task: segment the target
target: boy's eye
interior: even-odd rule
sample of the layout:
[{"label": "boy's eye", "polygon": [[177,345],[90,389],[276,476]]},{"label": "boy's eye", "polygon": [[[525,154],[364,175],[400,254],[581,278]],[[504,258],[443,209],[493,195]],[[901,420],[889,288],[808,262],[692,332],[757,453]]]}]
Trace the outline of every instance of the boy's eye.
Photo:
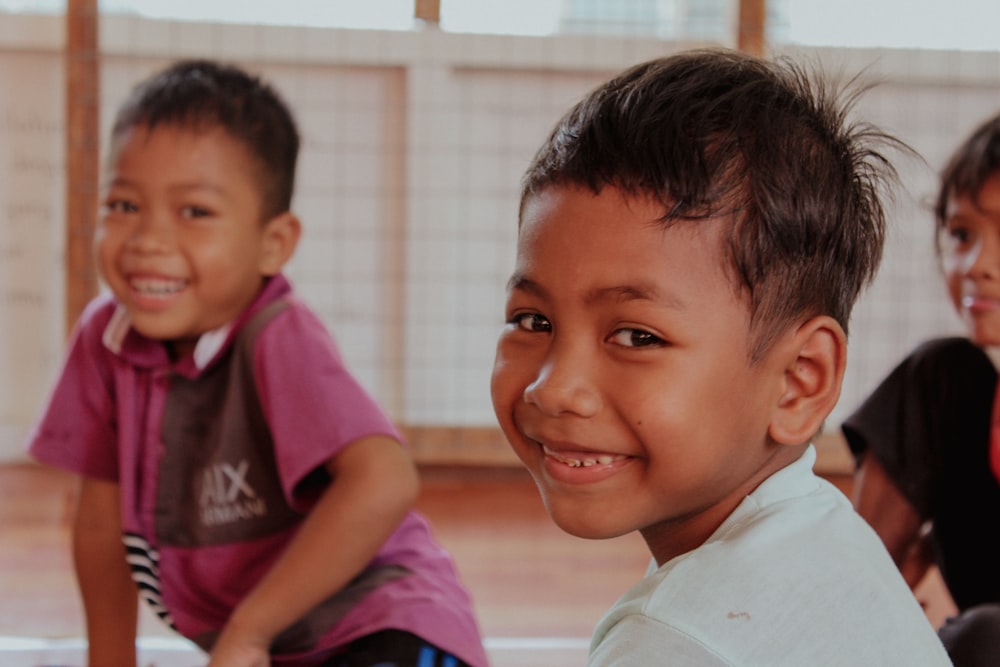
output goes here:
[{"label": "boy's eye", "polygon": [[661,338],[649,332],[635,328],[621,328],[612,333],[610,340],[613,343],[625,347],[637,348],[648,347],[658,347],[664,345],[665,341]]},{"label": "boy's eye", "polygon": [[212,215],[211,211],[203,207],[192,205],[181,207],[181,216],[186,219],[194,219],[206,217]]},{"label": "boy's eye", "polygon": [[946,230],[946,234],[953,244],[958,245],[968,244],[973,239],[973,233],[968,227],[950,226]]},{"label": "boy's eye", "polygon": [[956,269],[952,264],[957,261],[965,262],[973,259],[978,254],[981,241],[979,230],[973,225],[964,224],[959,221],[950,221],[939,230],[939,246],[942,258],[945,262],[945,267],[950,266],[949,271]]},{"label": "boy's eye", "polygon": [[112,213],[121,214],[134,213],[138,211],[138,205],[131,201],[126,199],[111,199],[106,202],[104,206],[107,212]]},{"label": "boy's eye", "polygon": [[551,323],[542,315],[535,313],[521,313],[514,316],[509,323],[516,325],[519,329],[531,332],[551,332],[552,328]]}]

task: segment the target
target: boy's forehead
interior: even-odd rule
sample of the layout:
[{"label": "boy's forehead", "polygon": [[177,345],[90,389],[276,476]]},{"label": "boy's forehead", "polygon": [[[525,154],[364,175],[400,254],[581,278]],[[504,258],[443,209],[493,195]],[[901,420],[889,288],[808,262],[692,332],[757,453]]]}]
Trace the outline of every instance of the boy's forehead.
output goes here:
[{"label": "boy's forehead", "polygon": [[588,223],[594,220],[602,220],[619,229],[621,242],[638,233],[653,232],[656,236],[670,237],[674,243],[692,242],[696,239],[711,239],[721,250],[728,233],[736,222],[735,213],[688,217],[672,216],[673,204],[664,202],[657,196],[646,193],[632,194],[613,186],[605,186],[598,193],[586,186],[572,185],[551,185],[525,197],[518,221],[518,247],[521,251],[537,241],[539,235],[548,231],[551,223],[557,220],[570,222],[561,232],[568,237],[588,234]]},{"label": "boy's forehead", "polygon": [[141,155],[150,151],[189,155],[206,149],[231,155],[234,159],[225,161],[228,166],[227,170],[235,173],[248,165],[254,164],[255,155],[239,138],[235,137],[219,124],[208,124],[189,125],[177,123],[159,123],[154,125],[138,124],[124,129],[113,136],[109,146],[107,165],[109,169],[115,169],[122,158],[127,155]]},{"label": "boy's forehead", "polygon": [[109,187],[114,183],[171,187],[190,186],[196,183],[224,189],[248,192],[261,203],[263,199],[263,185],[264,172],[254,155],[243,143],[219,126],[188,127],[184,125],[170,123],[151,126],[137,125],[120,132],[111,144],[103,176],[104,187]]},{"label": "boy's forehead", "polygon": [[231,140],[236,141],[220,124],[203,122],[193,123],[186,123],[171,121],[150,124],[146,122],[136,124],[120,129],[116,135],[112,137],[111,147],[119,147],[127,143],[134,143],[138,144],[149,143],[153,138],[168,135],[174,137],[190,139],[199,139],[210,138],[220,134],[227,137]]},{"label": "boy's forehead", "polygon": [[[577,287],[601,274],[607,275],[609,288],[653,292],[649,287],[659,281],[675,281],[691,277],[723,286],[726,293],[745,305],[747,295],[738,276],[727,242],[735,223],[733,214],[696,218],[666,219],[668,208],[653,197],[636,197],[609,187],[597,194],[585,187],[548,187],[525,200],[519,228],[513,284],[556,269],[565,273],[578,273]],[[683,275],[677,275],[676,267],[684,265]]]},{"label": "boy's forehead", "polygon": [[[695,245],[721,260],[726,233],[732,221],[730,215],[693,219],[668,219],[668,208],[653,197],[636,197],[612,187],[607,187],[596,193],[586,187],[548,187],[525,200],[519,225],[517,251],[522,258],[540,253],[550,254],[539,259],[555,259],[559,249],[581,252],[590,251],[598,262],[602,256],[610,257],[618,253],[639,252],[656,247]],[[655,250],[646,256],[656,256]]]},{"label": "boy's forehead", "polygon": [[946,216],[951,217],[963,210],[968,209],[989,217],[1000,219],[1000,171],[988,177],[976,191],[952,192],[947,203]]}]

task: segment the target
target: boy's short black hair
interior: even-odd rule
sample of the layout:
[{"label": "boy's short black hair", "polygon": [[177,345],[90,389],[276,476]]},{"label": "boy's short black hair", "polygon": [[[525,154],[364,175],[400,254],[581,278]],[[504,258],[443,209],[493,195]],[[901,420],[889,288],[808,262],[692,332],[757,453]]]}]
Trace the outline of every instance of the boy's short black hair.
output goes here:
[{"label": "boy's short black hair", "polygon": [[996,173],[1000,172],[1000,113],[981,123],[973,132],[955,151],[941,173],[939,190],[934,209],[936,224],[939,231],[947,223],[949,203],[953,198],[961,196],[970,196],[975,202],[985,182]]},{"label": "boy's short black hair", "polygon": [[729,214],[733,220],[725,249],[727,268],[739,290],[748,296],[751,319],[749,358],[759,360],[781,330],[803,317],[828,313],[846,330],[850,313],[859,292],[876,274],[885,236],[885,216],[879,194],[896,172],[877,147],[884,143],[903,145],[870,125],[848,122],[847,115],[863,88],[848,96],[786,59],[770,61],[734,51],[711,49],[690,51],[636,65],[591,92],[561,119],[532,161],[522,181],[521,208],[532,195],[552,185],[585,187],[598,194],[606,185],[618,188],[628,196],[650,197],[663,204],[665,225]]},{"label": "boy's short black hair", "polygon": [[262,188],[262,215],[264,220],[289,210],[293,193],[296,163],[299,146],[299,136],[292,114],[276,91],[258,78],[235,66],[207,60],[188,60],[178,62],[138,84],[116,114],[111,134],[112,146],[116,145],[126,131],[139,125],[152,129],[159,125],[173,125],[198,131],[220,127],[243,145],[256,162]]}]

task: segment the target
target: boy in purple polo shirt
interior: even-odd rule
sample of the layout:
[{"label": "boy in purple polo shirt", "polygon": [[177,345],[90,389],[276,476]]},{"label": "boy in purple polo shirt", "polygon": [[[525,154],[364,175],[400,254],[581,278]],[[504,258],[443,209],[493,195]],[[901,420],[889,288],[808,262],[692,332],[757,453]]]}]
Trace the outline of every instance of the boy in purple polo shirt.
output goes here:
[{"label": "boy in purple polo shirt", "polygon": [[119,111],[112,129],[109,166],[95,243],[99,269],[111,292],[91,302],[76,326],[64,369],[29,447],[38,460],[76,472],[82,478],[73,531],[74,559],[85,610],[90,665],[135,666],[136,589],[166,622],[211,654],[210,666],[317,665],[483,665],[487,662],[469,599],[446,552],[434,542],[424,519],[411,510],[418,490],[417,472],[394,425],[347,371],[322,323],[293,293],[281,271],[299,241],[300,223],[289,210],[299,141],[293,117],[273,89],[238,68],[205,61],[180,62],[139,85]]}]

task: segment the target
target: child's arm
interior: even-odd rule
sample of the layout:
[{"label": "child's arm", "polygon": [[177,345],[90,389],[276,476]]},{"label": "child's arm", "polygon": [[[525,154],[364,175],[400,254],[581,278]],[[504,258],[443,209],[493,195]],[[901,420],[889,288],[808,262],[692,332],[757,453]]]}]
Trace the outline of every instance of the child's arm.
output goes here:
[{"label": "child's arm", "polygon": [[85,615],[88,640],[88,664],[94,667],[110,665],[132,667],[136,665],[135,645],[138,601],[136,589],[126,561],[122,537],[119,501],[119,487],[117,483],[90,478],[82,478],[73,526],[73,557]]},{"label": "child's arm", "polygon": [[864,457],[854,479],[853,503],[857,511],[871,526],[879,536],[909,585],[913,588],[920,582],[933,562],[926,534],[922,530],[923,518],[900,490],[876,457],[869,452]]},{"label": "child's arm", "polygon": [[332,480],[304,522],[299,532],[270,571],[248,595],[234,612],[215,645],[209,667],[245,667],[268,664],[268,647],[273,637],[348,583],[367,565],[396,528],[416,499],[419,483],[415,465],[406,450],[394,439],[384,436],[372,436],[353,442],[327,463]]}]

